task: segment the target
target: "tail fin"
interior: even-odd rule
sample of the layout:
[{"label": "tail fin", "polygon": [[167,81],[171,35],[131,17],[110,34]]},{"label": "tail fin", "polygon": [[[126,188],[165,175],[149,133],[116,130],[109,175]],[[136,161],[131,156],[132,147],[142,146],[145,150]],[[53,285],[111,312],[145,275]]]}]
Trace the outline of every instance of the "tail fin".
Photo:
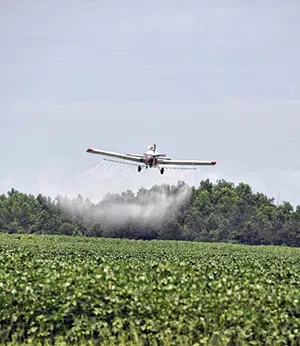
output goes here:
[{"label": "tail fin", "polygon": [[148,146],[148,150],[153,150],[155,153],[156,149],[156,144],[155,143]]}]

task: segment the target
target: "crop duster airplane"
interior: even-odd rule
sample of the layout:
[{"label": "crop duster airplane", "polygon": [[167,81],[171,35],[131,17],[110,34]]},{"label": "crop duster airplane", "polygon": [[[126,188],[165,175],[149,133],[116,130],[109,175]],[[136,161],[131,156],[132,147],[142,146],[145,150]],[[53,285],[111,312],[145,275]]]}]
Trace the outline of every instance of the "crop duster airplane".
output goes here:
[{"label": "crop duster airplane", "polygon": [[[87,149],[87,153],[97,154],[116,158],[135,162],[140,164],[137,167],[139,173],[144,165],[145,168],[150,168],[154,167],[159,169],[161,174],[165,173],[164,172],[164,166],[173,165],[178,166],[176,165],[183,166],[201,166],[206,165],[211,166],[217,163],[214,161],[210,161],[188,160],[173,160],[165,154],[161,154],[156,151],[156,144],[152,144],[148,146],[146,153],[142,154],[143,155],[137,154],[125,154],[96,149],[91,148]],[[113,161],[118,163],[118,161]]]}]

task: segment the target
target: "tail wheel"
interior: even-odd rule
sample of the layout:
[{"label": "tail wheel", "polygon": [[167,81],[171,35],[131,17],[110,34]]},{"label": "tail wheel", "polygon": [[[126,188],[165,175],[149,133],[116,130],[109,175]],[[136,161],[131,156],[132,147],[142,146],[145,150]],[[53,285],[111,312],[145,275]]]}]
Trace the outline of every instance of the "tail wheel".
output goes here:
[{"label": "tail wheel", "polygon": [[163,166],[160,170],[160,173],[163,174],[164,172],[164,168]]},{"label": "tail wheel", "polygon": [[138,168],[138,172],[141,172],[142,167],[139,165]]}]

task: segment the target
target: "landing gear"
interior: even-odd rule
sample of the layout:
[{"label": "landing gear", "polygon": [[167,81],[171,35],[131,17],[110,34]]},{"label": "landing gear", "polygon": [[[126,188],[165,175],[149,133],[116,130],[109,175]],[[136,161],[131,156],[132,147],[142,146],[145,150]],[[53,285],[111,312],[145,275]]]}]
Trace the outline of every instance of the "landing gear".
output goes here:
[{"label": "landing gear", "polygon": [[142,168],[139,164],[138,168],[138,172],[141,172]]},{"label": "landing gear", "polygon": [[164,172],[164,168],[163,166],[160,170],[160,173],[163,174]]}]

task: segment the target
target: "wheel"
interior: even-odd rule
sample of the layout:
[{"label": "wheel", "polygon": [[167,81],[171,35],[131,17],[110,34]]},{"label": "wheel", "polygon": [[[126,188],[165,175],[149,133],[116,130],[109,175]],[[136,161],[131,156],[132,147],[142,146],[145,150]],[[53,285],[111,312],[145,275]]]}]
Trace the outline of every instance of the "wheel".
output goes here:
[{"label": "wheel", "polygon": [[141,172],[142,167],[139,165],[138,168],[138,172]]},{"label": "wheel", "polygon": [[164,168],[161,168],[160,173],[163,174],[164,172]]}]

